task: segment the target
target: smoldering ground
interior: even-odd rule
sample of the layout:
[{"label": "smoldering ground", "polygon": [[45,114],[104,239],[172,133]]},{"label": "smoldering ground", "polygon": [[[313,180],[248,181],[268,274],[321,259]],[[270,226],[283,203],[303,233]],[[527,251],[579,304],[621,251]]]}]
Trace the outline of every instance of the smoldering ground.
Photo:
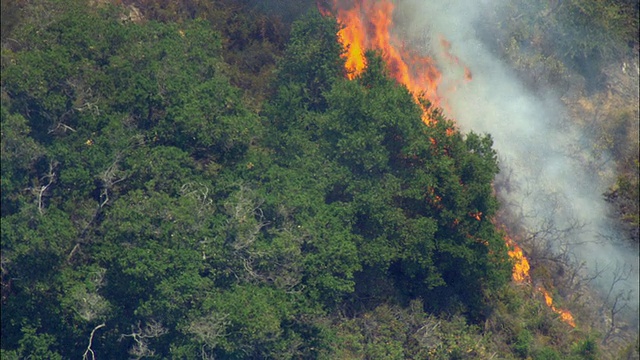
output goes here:
[{"label": "smoldering ground", "polygon": [[[485,15],[503,5],[507,6],[507,1],[430,1],[406,0],[397,2],[395,17],[400,35],[437,59],[444,78],[440,87],[448,115],[454,119],[464,132],[471,131],[491,134],[501,162],[501,173],[495,181],[498,194],[512,221],[518,222],[529,237],[550,249],[557,255],[562,253],[576,266],[584,266],[583,277],[588,279],[599,273],[591,282],[609,302],[616,296],[638,317],[638,247],[627,241],[603,195],[615,182],[615,169],[606,152],[594,153],[589,151],[593,134],[580,127],[571,117],[560,98],[564,94],[556,88],[543,86],[532,89],[496,54],[494,41],[490,23],[482,22]],[[442,37],[452,44],[449,52],[459,59],[458,63],[452,62],[450,57],[443,56]],[[473,79],[468,82],[463,81],[464,65],[472,72]],[[541,16],[523,11],[522,16]]]}]

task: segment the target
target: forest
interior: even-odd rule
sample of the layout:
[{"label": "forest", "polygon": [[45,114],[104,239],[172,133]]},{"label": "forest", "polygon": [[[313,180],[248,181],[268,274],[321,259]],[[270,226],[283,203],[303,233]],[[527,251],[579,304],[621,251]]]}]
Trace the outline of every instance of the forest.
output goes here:
[{"label": "forest", "polygon": [[[501,210],[493,185],[500,168],[491,134],[461,132],[443,110],[394,81],[379,52],[368,51],[366,70],[353,80],[347,79],[337,19],[321,15],[313,1],[174,1],[2,0],[1,115],[1,359],[491,359],[638,359],[638,332],[616,328],[615,334],[580,321],[581,307],[575,306],[578,327],[571,328],[530,289],[512,282],[513,261],[503,228],[494,223]],[[623,224],[633,229],[638,223],[637,155],[622,151],[618,185],[608,194]],[[620,32],[620,36],[637,48],[637,33]],[[598,51],[597,45],[578,44],[570,49]],[[634,5],[619,16],[637,16]],[[518,51],[510,47],[504,57],[514,59]],[[426,113],[434,122],[429,125],[422,121]]]}]

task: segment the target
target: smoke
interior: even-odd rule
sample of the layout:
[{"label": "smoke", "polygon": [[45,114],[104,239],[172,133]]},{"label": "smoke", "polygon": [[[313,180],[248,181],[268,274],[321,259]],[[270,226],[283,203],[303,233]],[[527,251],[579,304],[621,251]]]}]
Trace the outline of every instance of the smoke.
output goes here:
[{"label": "smoke", "polygon": [[[546,241],[554,253],[572,256],[575,265],[584,264],[586,273],[593,274],[603,271],[594,282],[601,291],[602,296],[611,298],[622,291],[632,291],[626,304],[638,314],[638,249],[625,240],[603,195],[613,183],[615,174],[612,163],[589,152],[588,148],[592,142],[588,132],[571,122],[567,110],[554,89],[532,90],[493,52],[485,36],[492,32],[480,31],[478,25],[487,10],[501,5],[501,1],[434,1],[406,0],[398,1],[395,15],[401,36],[413,44],[418,44],[437,60],[444,79],[440,87],[448,115],[455,119],[463,132],[472,131],[491,134],[501,163],[501,173],[496,181],[496,187],[503,204],[526,230],[528,234],[538,234],[540,243]],[[450,53],[460,59],[456,65],[443,52],[441,36],[451,43]],[[468,67],[473,76],[472,82],[464,82],[464,66]]]}]

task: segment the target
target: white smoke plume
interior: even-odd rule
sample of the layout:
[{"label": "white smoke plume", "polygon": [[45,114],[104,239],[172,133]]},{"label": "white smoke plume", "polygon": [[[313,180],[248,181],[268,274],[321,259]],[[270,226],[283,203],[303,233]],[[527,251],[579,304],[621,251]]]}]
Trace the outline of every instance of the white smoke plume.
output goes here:
[{"label": "white smoke plume", "polygon": [[[612,166],[593,166],[600,160],[580,152],[592,141],[587,133],[569,121],[568,113],[556,92],[551,89],[534,92],[526,87],[511,69],[483,41],[476,26],[488,6],[499,6],[500,1],[482,1],[444,0],[438,1],[398,0],[395,15],[400,36],[421,47],[437,60],[443,77],[441,88],[447,115],[453,118],[464,132],[472,131],[491,134],[501,162],[501,173],[496,181],[500,199],[513,216],[519,216],[519,221],[530,234],[543,230],[554,252],[572,254],[576,265],[584,264],[585,274],[605,270],[595,281],[604,297],[623,290],[633,291],[627,303],[637,318],[638,306],[638,249],[623,240],[624,236],[612,217],[612,210],[603,195],[615,180]],[[461,64],[452,64],[450,59],[442,55],[441,36],[451,43],[450,53],[459,58]],[[463,65],[468,67],[474,78],[469,83],[463,80]],[[612,291],[611,286],[623,269],[626,280],[617,281]]]}]

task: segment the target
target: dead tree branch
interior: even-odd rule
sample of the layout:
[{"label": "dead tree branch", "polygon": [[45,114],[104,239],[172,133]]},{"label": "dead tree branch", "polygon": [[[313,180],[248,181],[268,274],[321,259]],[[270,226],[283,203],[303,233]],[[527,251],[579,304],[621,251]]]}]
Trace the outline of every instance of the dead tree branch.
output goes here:
[{"label": "dead tree branch", "polygon": [[37,198],[38,210],[39,214],[42,215],[44,214],[44,198],[46,195],[47,191],[55,181],[56,176],[55,169],[58,163],[53,160],[49,162],[49,169],[47,173],[39,179],[39,184],[47,180],[47,184],[26,189],[31,191]]},{"label": "dead tree branch", "polygon": [[121,159],[122,155],[121,153],[117,153],[114,160],[110,166],[101,174],[100,179],[102,183],[102,187],[100,196],[101,202],[98,208],[103,208],[107,204],[109,200],[109,192],[116,184],[125,180],[128,178],[128,174],[120,174],[120,170],[118,166]]},{"label": "dead tree branch", "polygon": [[107,324],[103,323],[94,328],[91,332],[89,340],[89,343],[87,348],[83,355],[83,360],[88,360],[89,358],[89,353],[91,357],[91,360],[95,360],[95,354],[93,350],[92,349],[92,344],[94,335],[97,330],[101,328],[107,326],[105,325]]},{"label": "dead tree branch", "polygon": [[631,297],[633,290],[629,289],[621,289],[615,292],[616,286],[625,284],[623,283],[629,279],[631,272],[631,267],[628,265],[624,265],[616,264],[616,265],[613,271],[613,275],[609,289],[602,305],[601,312],[604,312],[606,306],[606,312],[609,318],[607,322],[609,326],[605,335],[601,343],[606,344],[616,334],[619,325],[617,321],[620,313],[624,311],[628,306],[628,302]]},{"label": "dead tree branch", "polygon": [[121,335],[120,340],[126,337],[131,337],[135,342],[129,353],[139,359],[145,357],[154,355],[155,351],[149,348],[148,339],[157,338],[165,334],[169,331],[159,322],[152,319],[143,329],[141,326],[141,322],[138,322],[136,331],[132,326],[132,334],[125,334]]}]

